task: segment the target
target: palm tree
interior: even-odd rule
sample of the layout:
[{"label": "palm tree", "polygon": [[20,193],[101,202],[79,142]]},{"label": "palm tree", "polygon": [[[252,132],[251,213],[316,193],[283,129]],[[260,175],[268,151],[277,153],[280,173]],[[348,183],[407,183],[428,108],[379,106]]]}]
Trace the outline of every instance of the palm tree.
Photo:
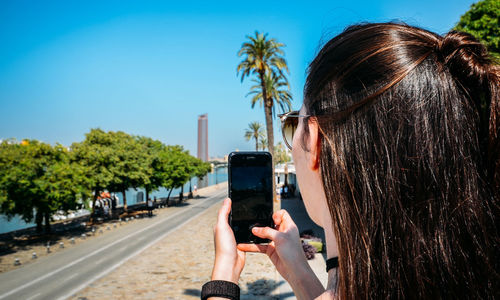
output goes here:
[{"label": "palm tree", "polygon": [[267,145],[267,138],[265,136],[261,136],[263,137],[259,138],[259,149],[260,147],[263,152],[266,149]]},{"label": "palm tree", "polygon": [[272,116],[273,106],[273,100],[268,92],[265,78],[267,74],[278,74],[285,79],[283,71],[289,72],[286,61],[282,56],[284,53],[282,49],[285,45],[276,41],[275,39],[268,39],[266,34],[262,34],[256,31],[254,36],[247,36],[248,41],[243,43],[238,55],[244,58],[237,67],[238,76],[241,72],[241,81],[252,74],[257,75],[257,81],[260,85],[264,107],[268,145],[269,152],[274,154],[273,114]]},{"label": "palm tree", "polygon": [[[289,85],[285,77],[281,75],[274,73],[269,73],[269,72],[265,74],[264,79],[265,89],[268,97],[273,104],[272,107],[272,113],[275,117],[275,106],[278,106],[283,113],[291,110],[291,103],[292,97],[289,91]],[[261,107],[262,106],[263,98],[263,89],[258,80],[253,79],[252,81],[257,83],[250,88],[251,91],[246,95],[253,95],[251,102],[253,108],[258,101]]]},{"label": "palm tree", "polygon": [[248,125],[248,129],[246,129],[245,133],[245,137],[247,141],[251,140],[253,138],[255,139],[256,151],[258,151],[259,143],[260,138],[262,138],[264,134],[262,124],[258,122],[253,122]]}]

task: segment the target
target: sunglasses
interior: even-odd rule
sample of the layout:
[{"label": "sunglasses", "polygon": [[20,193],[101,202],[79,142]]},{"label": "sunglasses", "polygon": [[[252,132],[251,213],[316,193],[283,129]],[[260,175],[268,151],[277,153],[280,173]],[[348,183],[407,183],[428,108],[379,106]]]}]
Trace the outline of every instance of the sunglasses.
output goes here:
[{"label": "sunglasses", "polygon": [[298,126],[299,117],[310,117],[310,115],[300,115],[299,111],[292,111],[290,112],[278,115],[281,121],[283,138],[286,145],[290,150],[292,150],[292,146],[293,137],[295,133]]}]

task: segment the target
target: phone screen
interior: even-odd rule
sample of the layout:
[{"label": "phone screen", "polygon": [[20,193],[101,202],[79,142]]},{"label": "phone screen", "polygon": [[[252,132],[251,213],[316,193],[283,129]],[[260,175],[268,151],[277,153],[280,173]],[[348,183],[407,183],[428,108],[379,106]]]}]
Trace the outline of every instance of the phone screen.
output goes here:
[{"label": "phone screen", "polygon": [[238,152],[230,154],[229,161],[229,192],[232,203],[232,209],[230,221],[237,243],[265,243],[270,241],[258,238],[251,233],[251,228],[255,226],[264,227],[273,225],[272,217],[273,209],[272,170],[271,155],[267,152]]}]

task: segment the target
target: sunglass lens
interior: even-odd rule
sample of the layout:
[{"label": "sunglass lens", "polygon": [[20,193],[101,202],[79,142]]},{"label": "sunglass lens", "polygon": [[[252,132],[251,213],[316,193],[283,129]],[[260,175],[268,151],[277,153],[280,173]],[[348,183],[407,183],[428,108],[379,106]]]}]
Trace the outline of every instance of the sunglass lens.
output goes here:
[{"label": "sunglass lens", "polygon": [[283,134],[286,140],[286,142],[290,147],[291,149],[293,138],[293,136],[297,128],[298,124],[298,118],[294,117],[290,117],[285,120],[285,121],[283,125]]}]

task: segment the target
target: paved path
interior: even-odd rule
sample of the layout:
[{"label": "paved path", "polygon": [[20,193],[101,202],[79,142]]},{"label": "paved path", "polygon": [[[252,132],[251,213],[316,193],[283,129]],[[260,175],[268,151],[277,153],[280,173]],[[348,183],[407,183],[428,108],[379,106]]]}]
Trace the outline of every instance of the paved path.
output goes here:
[{"label": "paved path", "polygon": [[182,207],[175,207],[169,208],[167,213],[157,217],[142,219],[126,226],[121,227],[98,238],[93,239],[66,251],[42,258],[38,261],[16,270],[0,274],[0,299],[65,299],[97,279],[105,275],[119,266],[129,259],[160,240],[180,226],[194,218],[214,204],[221,201],[227,194],[226,189],[219,189],[204,199],[189,200],[189,204]]},{"label": "paved path", "polygon": [[[105,276],[93,282],[82,290],[72,295],[71,300],[130,299],[190,299],[194,300],[199,299],[201,286],[210,279],[214,259],[213,228],[215,224],[220,203],[212,206],[196,217],[127,262]],[[266,255],[247,252],[245,268],[240,276],[241,300],[257,299],[264,300],[278,299],[277,288],[280,283],[277,280],[277,273],[274,267]]]}]

